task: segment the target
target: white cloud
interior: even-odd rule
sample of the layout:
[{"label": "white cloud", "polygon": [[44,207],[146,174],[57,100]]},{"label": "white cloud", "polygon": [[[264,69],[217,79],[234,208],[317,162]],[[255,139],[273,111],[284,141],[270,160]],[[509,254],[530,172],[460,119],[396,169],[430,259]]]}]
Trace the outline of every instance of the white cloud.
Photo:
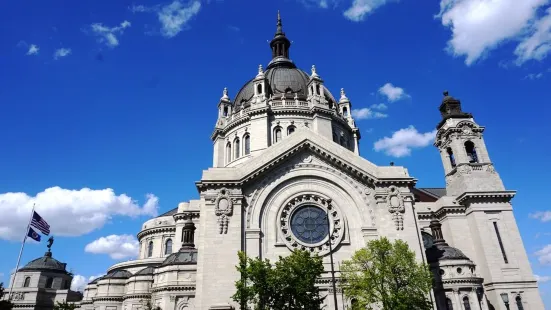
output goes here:
[{"label": "white cloud", "polygon": [[534,275],[534,276],[539,283],[543,283],[547,282],[551,280],[551,276],[544,276]]},{"label": "white cloud", "polygon": [[525,76],[524,79],[535,80],[535,79],[539,79],[543,77],[543,73],[539,72],[541,73],[531,73]]},{"label": "white cloud", "polygon": [[368,108],[363,108],[359,109],[353,109],[351,112],[352,116],[357,120],[367,119],[378,118],[385,118],[389,115],[378,112],[375,112]]},{"label": "white cloud", "polygon": [[85,250],[87,252],[97,254],[107,254],[113,259],[121,259],[131,257],[137,257],[139,250],[139,243],[135,237],[131,235],[108,235],[110,236],[100,238],[86,245]]},{"label": "white cloud", "polygon": [[[452,37],[448,42],[448,51],[456,56],[465,56],[465,63],[469,65],[487,54],[490,50],[494,49],[501,43],[507,40],[516,39],[523,35],[536,16],[538,8],[546,4],[549,0],[501,0],[497,1],[483,0],[440,0],[440,12],[436,17],[441,19],[443,25],[450,28],[452,32]],[[533,39],[526,40],[517,47],[517,55],[522,63],[524,57],[541,57],[541,53],[546,50],[545,46],[539,46],[543,39],[539,35],[544,33],[545,23],[535,26]]]},{"label": "white cloud", "polygon": [[391,102],[397,101],[406,98],[410,97],[405,91],[404,89],[393,85],[392,83],[387,83],[381,87],[378,91],[381,94],[387,97],[387,99]]},{"label": "white cloud", "polygon": [[411,149],[425,147],[431,143],[434,139],[436,134],[436,130],[424,133],[420,133],[412,126],[401,129],[393,133],[392,137],[385,137],[375,142],[374,147],[375,151],[384,151],[387,155],[395,157],[402,157],[411,155]]},{"label": "white cloud", "polygon": [[103,275],[100,275],[87,277],[80,275],[75,275],[73,278],[71,285],[71,290],[76,291],[83,292],[87,284],[97,278]]},{"label": "white cloud", "polygon": [[141,207],[130,197],[124,194],[116,195],[112,189],[94,190],[87,188],[76,190],[63,189],[59,187],[51,187],[33,196],[20,192],[11,192],[0,194],[0,239],[9,240],[20,240],[25,232],[33,204],[36,204],[36,211],[50,224],[52,234],[62,236],[80,236],[102,227],[114,216],[125,216],[134,217],[144,215],[156,216],[158,208],[158,198],[151,194],[147,195],[147,202]]},{"label": "white cloud", "polygon": [[548,244],[540,250],[535,253],[538,258],[539,263],[543,265],[551,265],[551,244]]},{"label": "white cloud", "polygon": [[201,3],[199,1],[195,1],[191,2],[186,5],[182,4],[180,1],[176,0],[175,1],[161,8],[158,14],[158,18],[162,25],[161,30],[161,34],[166,37],[171,38],[175,36],[182,31],[189,21],[196,15],[197,15],[201,7]]},{"label": "white cloud", "polygon": [[57,49],[54,54],[54,59],[56,59],[56,60],[60,58],[65,57],[71,54],[71,49],[65,48],[59,48],[61,49]]},{"label": "white cloud", "polygon": [[39,47],[37,45],[33,44],[32,43],[29,47],[28,52],[27,51],[26,55],[34,55],[38,54],[39,51]]},{"label": "white cloud", "polygon": [[530,35],[526,36],[517,47],[514,54],[517,55],[516,63],[520,65],[527,61],[532,59],[537,60],[543,60],[548,55],[551,50],[551,8],[548,8],[545,16],[533,23],[529,31]]},{"label": "white cloud", "polygon": [[352,21],[356,22],[363,21],[369,14],[373,13],[373,11],[387,3],[391,1],[387,0],[354,0],[351,7],[346,10],[343,14],[346,18]]},{"label": "white cloud", "polygon": [[551,211],[539,211],[541,212],[530,213],[529,216],[530,218],[537,219],[543,222],[546,222],[551,221]]},{"label": "white cloud", "polygon": [[154,8],[143,6],[145,5],[134,5],[132,7],[128,7],[130,8],[128,9],[134,13],[141,12],[149,12],[154,10]]},{"label": "white cloud", "polygon": [[99,37],[98,41],[105,44],[110,47],[115,47],[119,45],[118,39],[116,35],[122,35],[125,29],[131,26],[131,23],[125,19],[119,26],[113,27],[107,27],[100,23],[95,23],[91,25],[92,32]]},{"label": "white cloud", "polygon": [[378,103],[380,104],[375,104],[371,105],[371,109],[380,110],[385,110],[387,109],[387,105],[383,103]]},{"label": "white cloud", "polygon": [[303,3],[305,6],[310,7],[318,7],[323,9],[327,9],[328,8],[330,3],[334,5],[335,5],[338,0],[299,0],[299,2]]}]

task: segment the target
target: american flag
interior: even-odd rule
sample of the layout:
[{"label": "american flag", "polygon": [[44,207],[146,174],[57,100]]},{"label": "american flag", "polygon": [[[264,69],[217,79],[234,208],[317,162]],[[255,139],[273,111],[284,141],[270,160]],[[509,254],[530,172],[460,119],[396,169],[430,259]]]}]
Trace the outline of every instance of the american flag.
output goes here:
[{"label": "american flag", "polygon": [[39,230],[45,235],[49,235],[50,231],[50,225],[36,212],[34,212],[33,215],[31,223],[31,225]]}]

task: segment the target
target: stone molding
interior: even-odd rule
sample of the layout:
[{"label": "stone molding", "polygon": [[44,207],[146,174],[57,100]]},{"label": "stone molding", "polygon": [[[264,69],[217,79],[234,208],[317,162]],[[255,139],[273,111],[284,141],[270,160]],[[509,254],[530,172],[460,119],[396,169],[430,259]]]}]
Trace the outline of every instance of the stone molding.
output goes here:
[{"label": "stone molding", "polygon": [[166,291],[187,291],[185,292],[194,291],[196,290],[195,284],[192,284],[188,285],[184,285],[186,286],[180,285],[182,286],[175,285],[165,286],[153,288],[152,291],[154,293]]},{"label": "stone molding", "polygon": [[451,140],[462,138],[468,139],[477,138],[481,138],[485,127],[477,125],[473,121],[469,120],[463,120],[453,127],[448,128],[446,129],[440,128],[437,133],[435,141],[434,146],[439,147],[446,147],[450,144]]},{"label": "stone molding", "polygon": [[487,192],[466,192],[458,196],[456,199],[457,202],[462,204],[467,202],[472,203],[492,203],[490,202],[499,203],[508,203],[515,195],[517,191],[491,191]]},{"label": "stone molding", "polygon": [[143,238],[147,236],[159,233],[165,233],[169,232],[170,233],[174,233],[176,232],[176,228],[173,226],[171,227],[165,227],[151,228],[144,230],[140,231],[137,235],[137,237],[139,241]]}]

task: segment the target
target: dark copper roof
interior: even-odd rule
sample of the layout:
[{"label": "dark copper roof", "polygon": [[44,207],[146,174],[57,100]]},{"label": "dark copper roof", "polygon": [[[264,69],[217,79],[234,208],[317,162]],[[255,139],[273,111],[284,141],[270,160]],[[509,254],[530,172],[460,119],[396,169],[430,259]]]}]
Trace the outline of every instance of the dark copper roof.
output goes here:
[{"label": "dark copper roof", "polygon": [[114,270],[116,271],[112,271],[106,275],[101,278],[104,279],[127,279],[131,277],[132,275],[132,273],[128,271],[124,270]]},{"label": "dark copper roof", "polygon": [[456,248],[450,246],[446,244],[437,244],[426,250],[427,260],[430,263],[432,263],[444,260],[469,260],[469,258],[460,250]]},{"label": "dark copper roof", "polygon": [[18,271],[53,271],[66,273],[66,263],[63,263],[57,260],[52,257],[52,252],[47,251],[44,256],[31,261]]},{"label": "dark copper roof", "polygon": [[197,249],[193,248],[186,248],[182,247],[178,252],[173,253],[167,257],[161,266],[176,265],[190,265],[197,264],[198,253]]},{"label": "dark copper roof", "polygon": [[152,266],[151,266],[144,268],[134,274],[133,276],[142,276],[153,275],[156,267]]}]

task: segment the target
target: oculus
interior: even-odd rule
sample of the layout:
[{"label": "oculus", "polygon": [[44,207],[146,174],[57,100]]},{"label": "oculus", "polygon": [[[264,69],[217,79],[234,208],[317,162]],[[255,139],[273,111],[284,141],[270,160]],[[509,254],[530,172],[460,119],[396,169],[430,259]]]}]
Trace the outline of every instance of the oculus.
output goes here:
[{"label": "oculus", "polygon": [[299,240],[310,245],[319,243],[325,239],[329,234],[329,222],[327,213],[319,207],[310,205],[306,205],[300,207],[293,212],[290,223],[292,234]]}]

